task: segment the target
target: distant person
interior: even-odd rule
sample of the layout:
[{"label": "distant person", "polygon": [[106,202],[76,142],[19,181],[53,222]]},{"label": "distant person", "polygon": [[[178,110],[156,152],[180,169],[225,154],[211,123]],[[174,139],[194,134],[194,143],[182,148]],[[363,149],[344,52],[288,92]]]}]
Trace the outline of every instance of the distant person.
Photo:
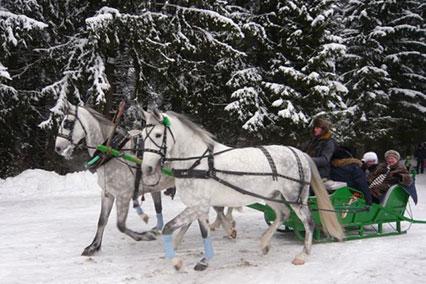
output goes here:
[{"label": "distant person", "polygon": [[409,155],[407,155],[405,161],[404,159],[404,164],[408,171],[410,172],[410,170],[412,166],[412,157]]},{"label": "distant person", "polygon": [[366,152],[363,156],[362,160],[362,165],[361,167],[362,169],[365,173],[368,178],[369,174],[375,171],[378,165],[378,158],[376,153],[374,152]]},{"label": "distant person", "polygon": [[417,174],[423,174],[424,172],[424,161],[426,158],[426,142],[425,142],[418,144],[415,150],[414,155],[417,161],[416,170]]},{"label": "distant person", "polygon": [[[335,152],[332,158],[331,164],[330,179],[337,181],[346,182],[348,186],[362,192],[364,196],[367,203],[370,204],[372,203],[372,198],[371,194],[369,190],[368,182],[365,174],[363,170],[361,169],[362,163],[360,160],[353,157],[354,151],[350,147],[339,146]],[[360,196],[359,192],[357,197],[361,197]]]},{"label": "distant person", "polygon": [[307,143],[301,147],[313,160],[318,168],[321,178],[325,179],[329,179],[330,175],[330,162],[336,148],[337,144],[333,138],[332,132],[330,131],[331,123],[327,120],[323,118],[315,118],[313,122],[312,133],[312,139]]},{"label": "distant person", "polygon": [[379,164],[374,172],[369,175],[368,179],[370,192],[373,197],[373,201],[378,203],[382,201],[386,193],[392,185],[399,184],[408,187],[412,181],[407,169],[403,164],[399,163],[400,155],[397,151],[393,150],[388,150],[384,155],[386,162]]}]

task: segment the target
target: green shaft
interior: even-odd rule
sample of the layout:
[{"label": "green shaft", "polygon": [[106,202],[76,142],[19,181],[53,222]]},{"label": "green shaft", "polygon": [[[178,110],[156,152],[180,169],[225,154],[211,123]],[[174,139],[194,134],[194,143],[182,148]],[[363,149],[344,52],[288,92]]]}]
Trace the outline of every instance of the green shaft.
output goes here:
[{"label": "green shaft", "polygon": [[[115,157],[120,157],[128,161],[133,162],[137,164],[142,164],[142,159],[137,158],[133,155],[125,153],[108,146],[101,144],[100,144],[95,148],[105,154],[114,156]],[[169,168],[162,168],[162,170],[161,170],[163,174],[169,176],[173,176],[172,170]]]},{"label": "green shaft", "polygon": [[114,157],[120,157],[128,161],[133,162],[137,164],[142,164],[142,160],[130,154],[128,154],[112,148],[112,147],[99,144],[101,145],[97,145],[96,149],[107,155],[111,155]]}]

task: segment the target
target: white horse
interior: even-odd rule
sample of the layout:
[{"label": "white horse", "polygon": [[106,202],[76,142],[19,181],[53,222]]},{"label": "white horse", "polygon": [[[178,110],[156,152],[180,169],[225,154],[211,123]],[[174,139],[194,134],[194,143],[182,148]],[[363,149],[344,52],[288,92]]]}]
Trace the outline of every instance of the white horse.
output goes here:
[{"label": "white horse", "polygon": [[317,169],[311,158],[306,154],[294,148],[274,145],[257,148],[230,148],[213,140],[212,135],[198,126],[182,115],[170,112],[164,114],[157,112],[143,112],[147,123],[142,135],[145,141],[142,169],[144,182],[148,184],[157,183],[162,177],[160,170],[165,165],[172,168],[176,186],[186,209],[165,225],[162,232],[166,258],[171,259],[176,270],[182,267],[183,262],[176,254],[172,244],[172,234],[178,228],[198,219],[204,241],[204,256],[193,269],[204,270],[208,265],[208,260],[213,257],[213,249],[209,235],[208,214],[210,206],[221,206],[238,207],[257,202],[266,202],[276,213],[276,219],[261,237],[261,249],[264,254],[269,253],[271,236],[283,220],[283,215],[288,218],[291,208],[304,224],[305,232],[304,248],[293,260],[293,264],[303,264],[307,255],[311,252],[312,237],[314,225],[308,205],[309,186],[311,186],[317,198],[324,231],[339,240],[343,239],[344,235],[342,227],[339,223]]},{"label": "white horse", "polygon": [[[116,201],[117,215],[117,226],[119,230],[137,241],[144,240],[154,240],[156,232],[162,229],[163,225],[163,221],[161,195],[161,190],[174,186],[174,178],[170,177],[163,177],[155,186],[140,185],[139,190],[139,194],[144,193],[151,193],[155,206],[157,222],[155,228],[151,231],[139,233],[131,230],[126,227],[126,221],[129,207],[129,203],[133,196],[134,192],[135,172],[135,165],[124,160],[115,158],[102,165],[97,169],[98,185],[102,188],[101,203],[101,210],[95,236],[91,244],[84,249],[82,255],[87,256],[91,256],[101,248],[103,233],[109,217],[114,201]],[[55,145],[55,151],[66,158],[70,158],[75,147],[84,139],[86,143],[89,154],[92,156],[95,151],[94,146],[104,143],[113,128],[113,123],[102,115],[89,107],[77,107],[67,102],[66,113],[61,123]],[[235,223],[229,213],[225,216],[223,208],[215,208],[217,215],[217,219],[214,224],[218,227],[222,225],[230,237],[235,237],[236,232],[233,225]],[[182,228],[175,240],[174,247],[178,246],[189,226]],[[131,139],[123,147],[123,149],[132,149],[133,147]]]},{"label": "white horse", "polygon": [[[131,230],[126,227],[126,221],[128,213],[130,200],[132,199],[134,191],[135,171],[136,173],[135,164],[121,159],[112,159],[97,169],[97,183],[102,188],[101,203],[101,209],[97,226],[96,234],[91,244],[84,249],[82,255],[88,256],[92,255],[101,248],[103,233],[106,225],[113,205],[115,200],[117,215],[117,226],[119,230],[137,241],[144,240],[156,240],[155,231],[150,231],[139,233]],[[86,107],[80,107],[69,104],[68,103],[66,113],[60,126],[58,135],[55,144],[55,151],[66,158],[70,158],[75,147],[84,139],[85,139],[89,154],[92,155],[95,151],[94,147],[105,142],[113,128],[113,123],[102,115],[90,108]],[[161,194],[160,190],[174,186],[174,179],[170,177],[162,177],[158,184],[154,186],[144,186],[140,185],[139,194],[144,193],[151,193],[154,200],[157,213],[157,220],[156,229],[161,230],[163,222],[161,203]],[[129,140],[122,148],[131,150],[133,141]]]}]

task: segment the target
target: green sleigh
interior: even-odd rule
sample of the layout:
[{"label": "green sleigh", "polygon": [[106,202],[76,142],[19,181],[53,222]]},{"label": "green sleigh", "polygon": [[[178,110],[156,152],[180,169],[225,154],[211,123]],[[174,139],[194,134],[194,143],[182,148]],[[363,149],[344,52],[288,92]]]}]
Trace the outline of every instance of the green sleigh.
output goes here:
[{"label": "green sleigh", "polygon": [[[390,188],[381,204],[374,204],[368,205],[360,192],[346,186],[339,188],[330,194],[331,201],[337,213],[338,218],[345,230],[345,240],[351,240],[394,235],[405,234],[408,229],[403,229],[400,222],[421,223],[426,224],[426,221],[416,220],[410,217],[405,216],[409,195],[405,189],[399,185],[395,185]],[[320,220],[316,197],[311,196],[308,201],[309,206],[311,210],[313,219],[315,223],[314,241],[319,242],[333,241],[333,239],[323,233],[321,229],[322,225]],[[303,225],[294,212],[291,212],[290,217],[284,221],[279,230],[285,232],[293,232],[299,240],[304,240],[304,229]],[[264,213],[265,221],[269,224],[275,220],[275,214],[269,206],[257,203],[248,206]],[[356,191],[361,197],[352,202],[353,195]],[[383,224],[389,224],[385,229]]]}]

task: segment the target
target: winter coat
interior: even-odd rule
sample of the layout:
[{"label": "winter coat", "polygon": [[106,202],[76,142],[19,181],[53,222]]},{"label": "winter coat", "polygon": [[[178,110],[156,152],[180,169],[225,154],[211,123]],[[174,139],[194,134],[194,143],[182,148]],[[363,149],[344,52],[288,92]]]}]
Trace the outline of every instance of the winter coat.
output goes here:
[{"label": "winter coat", "polygon": [[367,178],[364,172],[361,168],[362,162],[357,159],[349,157],[350,158],[337,159],[333,159],[331,163],[330,179],[338,181],[346,182],[349,187],[356,189],[362,192],[368,204],[371,204],[372,200],[371,194],[369,190]]},{"label": "winter coat", "polygon": [[337,144],[332,137],[332,133],[330,131],[326,131],[321,137],[315,137],[308,142],[305,146],[302,146],[302,148],[308,155],[312,157],[313,160],[318,168],[321,178],[330,178],[330,166],[331,168],[330,162],[336,148]]},{"label": "winter coat", "polygon": [[367,163],[363,162],[361,168],[364,172],[366,176],[368,176],[372,173],[377,169],[378,164],[373,164],[369,166],[368,165]]},{"label": "winter coat", "polygon": [[[398,162],[398,163],[390,167],[390,170],[381,184],[376,185],[370,188],[371,194],[373,197],[379,199],[377,200],[382,200],[384,196],[388,190],[391,186],[396,184],[400,184],[406,187],[408,187],[412,182],[411,178],[408,171],[405,166]],[[371,184],[378,176],[387,172],[387,163],[382,163],[378,165],[378,166],[375,172],[371,173],[368,178],[368,182],[371,186]]]}]

